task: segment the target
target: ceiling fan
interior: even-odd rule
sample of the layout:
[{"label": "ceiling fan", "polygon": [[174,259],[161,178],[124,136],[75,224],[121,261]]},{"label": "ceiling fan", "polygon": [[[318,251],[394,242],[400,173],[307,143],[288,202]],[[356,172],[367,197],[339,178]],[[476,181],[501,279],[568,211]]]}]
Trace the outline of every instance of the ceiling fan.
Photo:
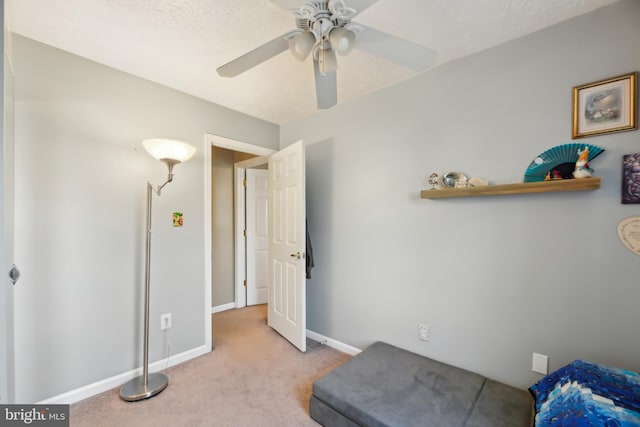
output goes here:
[{"label": "ceiling fan", "polygon": [[342,0],[319,1],[315,0],[270,0],[275,4],[292,12],[296,19],[296,28],[217,68],[218,74],[223,77],[234,77],[289,49],[295,58],[304,61],[309,55],[313,56],[317,104],[319,109],[327,109],[337,104],[337,91],[336,72],[337,66],[336,55],[346,55],[356,48],[417,71],[429,68],[435,61],[435,52],[426,48],[364,25],[351,22],[353,18],[378,0],[347,0],[348,5]]}]

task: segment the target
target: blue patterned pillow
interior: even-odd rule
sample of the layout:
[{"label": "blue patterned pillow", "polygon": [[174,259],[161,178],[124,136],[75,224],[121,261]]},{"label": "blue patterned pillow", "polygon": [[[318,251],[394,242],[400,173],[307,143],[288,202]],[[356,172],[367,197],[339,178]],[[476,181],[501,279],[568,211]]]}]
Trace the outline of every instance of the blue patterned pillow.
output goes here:
[{"label": "blue patterned pillow", "polygon": [[577,360],[546,376],[529,388],[535,399],[536,409],[536,426],[545,426],[562,427],[567,426],[584,427],[619,427],[640,426],[640,374],[634,372]]}]

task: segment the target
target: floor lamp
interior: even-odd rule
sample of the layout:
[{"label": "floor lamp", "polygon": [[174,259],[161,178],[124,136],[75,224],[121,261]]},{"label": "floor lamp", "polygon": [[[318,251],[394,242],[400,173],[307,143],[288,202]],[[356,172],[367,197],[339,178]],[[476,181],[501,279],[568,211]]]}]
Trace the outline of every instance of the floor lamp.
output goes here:
[{"label": "floor lamp", "polygon": [[149,374],[148,369],[149,316],[150,274],[150,263],[152,204],[152,196],[154,192],[160,197],[162,188],[173,180],[173,167],[177,164],[187,161],[196,153],[197,148],[190,144],[180,141],[165,139],[148,139],[141,142],[149,154],[167,165],[168,175],[166,182],[156,188],[151,183],[147,181],[146,230],[145,279],[144,306],[144,341],[143,374],[131,380],[123,385],[120,390],[120,397],[126,401],[137,401],[152,397],[164,390],[168,384],[168,377],[161,373],[155,373]]}]

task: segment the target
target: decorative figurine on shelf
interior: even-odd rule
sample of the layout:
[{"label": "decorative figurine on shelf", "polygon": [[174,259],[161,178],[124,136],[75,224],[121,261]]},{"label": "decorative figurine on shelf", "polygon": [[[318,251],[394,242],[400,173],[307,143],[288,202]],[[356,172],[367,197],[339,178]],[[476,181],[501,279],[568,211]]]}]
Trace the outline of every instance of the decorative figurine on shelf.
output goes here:
[{"label": "decorative figurine on shelf", "polygon": [[461,174],[455,182],[454,187],[455,188],[467,188],[468,186],[468,181],[466,176]]},{"label": "decorative figurine on shelf", "polygon": [[471,177],[467,182],[467,186],[470,187],[484,187],[489,185],[489,181],[483,178],[479,177]]},{"label": "decorative figurine on shelf", "polygon": [[[594,145],[581,143],[571,143],[556,146],[549,149],[535,157],[525,172],[524,182],[528,182],[551,181],[559,179],[569,179],[585,177],[592,173],[587,163],[592,161],[605,150],[602,148]],[[584,167],[588,169],[577,171],[578,167]]]},{"label": "decorative figurine on shelf", "polygon": [[431,174],[428,180],[428,183],[432,186],[431,190],[436,190],[436,186],[440,185],[439,184],[438,178],[438,174],[434,172],[434,173]]},{"label": "decorative figurine on shelf", "polygon": [[558,170],[555,169],[549,172],[548,172],[543,181],[558,180],[564,179]]},{"label": "decorative figurine on shelf", "polygon": [[593,170],[589,167],[588,163],[589,151],[589,147],[585,147],[582,151],[578,151],[579,157],[575,165],[575,169],[573,173],[573,177],[577,179],[590,178],[593,172]]}]

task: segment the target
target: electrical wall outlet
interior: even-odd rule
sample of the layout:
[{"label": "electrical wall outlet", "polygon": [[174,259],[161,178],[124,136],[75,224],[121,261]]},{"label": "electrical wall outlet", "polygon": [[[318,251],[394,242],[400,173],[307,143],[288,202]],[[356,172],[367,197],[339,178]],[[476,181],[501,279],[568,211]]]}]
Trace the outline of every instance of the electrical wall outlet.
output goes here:
[{"label": "electrical wall outlet", "polygon": [[172,320],[171,313],[161,314],[161,325],[160,329],[163,330],[167,329],[172,327]]},{"label": "electrical wall outlet", "polygon": [[418,323],[418,337],[421,341],[428,342],[430,341],[430,331],[429,326],[428,324]]},{"label": "electrical wall outlet", "polygon": [[533,371],[544,375],[548,374],[548,356],[536,353],[533,353],[532,362],[532,369]]}]

